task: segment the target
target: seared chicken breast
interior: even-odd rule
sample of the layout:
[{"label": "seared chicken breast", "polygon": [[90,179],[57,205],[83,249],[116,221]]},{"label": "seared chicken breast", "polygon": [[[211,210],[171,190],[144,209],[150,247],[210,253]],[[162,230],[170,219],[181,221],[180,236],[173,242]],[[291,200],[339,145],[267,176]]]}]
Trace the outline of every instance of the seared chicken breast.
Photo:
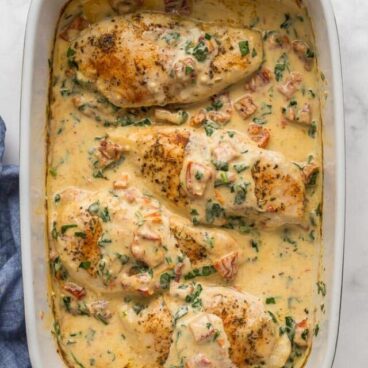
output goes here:
[{"label": "seared chicken breast", "polygon": [[168,217],[164,214],[159,202],[133,189],[114,191],[89,192],[74,188],[70,188],[59,194],[60,198],[57,210],[51,215],[54,256],[59,258],[73,280],[82,284],[87,284],[96,291],[104,293],[135,293],[142,296],[149,296],[160,290],[160,277],[162,273],[169,272],[176,273],[190,270],[190,262],[177,246],[176,241],[170,230]]},{"label": "seared chicken breast", "polygon": [[197,226],[193,227],[191,222],[179,216],[170,216],[170,228],[177,241],[179,248],[190,260],[192,267],[196,268],[211,265],[217,272],[220,276],[227,280],[231,280],[236,276],[239,266],[244,262],[245,256],[244,248],[230,235],[227,232],[217,229],[201,227]]},{"label": "seared chicken breast", "polygon": [[253,295],[240,292],[232,288],[209,286],[198,284],[184,284],[171,282],[170,293],[164,296],[164,301],[160,298],[146,308],[137,315],[129,305],[124,304],[121,309],[121,317],[124,328],[132,337],[131,341],[142,341],[140,348],[144,347],[144,354],[140,349],[140,360],[156,362],[145,366],[155,367],[161,364],[165,367],[180,366],[195,368],[206,366],[217,368],[245,368],[260,364],[266,368],[278,368],[283,367],[291,352],[291,344],[287,336],[280,338],[278,325],[274,322],[266,311],[262,302]]},{"label": "seared chicken breast", "polygon": [[222,277],[229,280],[236,275],[239,265],[245,258],[242,248],[229,234],[215,229],[192,229],[187,221],[177,216],[173,216],[155,200],[134,189],[124,189],[112,191],[90,192],[74,188],[70,188],[59,194],[58,209],[51,216],[51,223],[54,252],[53,258],[61,262],[74,281],[81,284],[86,283],[95,290],[104,293],[135,293],[142,296],[149,296],[167,287],[171,279],[179,280],[182,276],[187,279],[201,276],[200,270],[206,274],[217,273]]},{"label": "seared chicken breast", "polygon": [[151,182],[155,191],[181,206],[187,208],[194,224],[225,225],[232,226],[232,221],[241,217],[249,224],[259,224],[272,227],[303,222],[305,193],[304,174],[298,166],[289,161],[280,153],[262,149],[241,132],[219,130],[210,136],[198,131],[160,128],[132,134],[129,138],[115,136],[113,141],[124,141],[134,156],[141,175]]},{"label": "seared chicken breast", "polygon": [[168,357],[173,331],[172,317],[170,311],[161,296],[156,300],[151,302],[149,306],[138,313],[128,304],[124,304],[121,309],[120,313],[122,324],[122,329],[129,341],[136,342],[140,344],[132,345],[132,349],[139,357],[139,365],[145,367],[162,367]]},{"label": "seared chicken breast", "polygon": [[249,76],[259,68],[263,61],[263,49],[261,33],[252,30],[196,21],[162,13],[143,13],[113,17],[92,25],[81,32],[80,36],[71,42],[68,54],[71,64],[76,70],[76,78],[83,84],[98,91],[117,107],[140,107],[144,106],[191,103],[200,101]]},{"label": "seared chicken breast", "polygon": [[177,323],[174,331],[173,340],[168,358],[164,366],[166,368],[176,367],[183,362],[185,367],[194,368],[202,367],[221,368],[237,368],[230,359],[229,354],[229,350],[230,344],[223,326],[223,320],[214,314],[203,312],[188,313]]}]

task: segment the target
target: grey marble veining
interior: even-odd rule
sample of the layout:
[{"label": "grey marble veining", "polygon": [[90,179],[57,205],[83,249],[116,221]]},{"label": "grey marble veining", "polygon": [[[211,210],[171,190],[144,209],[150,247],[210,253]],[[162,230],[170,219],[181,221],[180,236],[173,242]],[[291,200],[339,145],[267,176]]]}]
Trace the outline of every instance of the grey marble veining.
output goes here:
[{"label": "grey marble veining", "polygon": [[347,166],[346,174],[347,192],[346,229],[345,260],[342,311],[338,348],[334,367],[338,368],[355,367],[363,368],[368,367],[368,269],[368,170],[368,107],[368,89],[367,85],[368,77],[367,61],[368,53],[368,2],[364,0],[333,0],[340,38],[343,68],[345,106]]},{"label": "grey marble veining", "polygon": [[[368,367],[368,232],[368,89],[368,0],[332,0],[336,15],[340,35],[343,67],[346,122],[347,164],[347,219],[343,299],[340,335],[334,368],[363,368]],[[0,112],[8,126],[6,162],[18,163],[18,149],[20,81],[24,30],[30,0],[0,0]]]}]

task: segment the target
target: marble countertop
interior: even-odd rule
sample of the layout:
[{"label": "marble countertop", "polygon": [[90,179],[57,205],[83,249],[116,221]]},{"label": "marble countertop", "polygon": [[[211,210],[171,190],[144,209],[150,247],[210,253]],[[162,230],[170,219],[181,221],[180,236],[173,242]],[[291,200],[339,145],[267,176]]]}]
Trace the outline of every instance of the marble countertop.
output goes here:
[{"label": "marble countertop", "polygon": [[[359,368],[368,366],[368,307],[368,247],[365,242],[368,237],[368,190],[364,189],[368,183],[367,159],[368,155],[368,123],[366,119],[368,112],[368,94],[366,65],[368,52],[368,2],[364,0],[331,0],[335,10],[340,35],[343,67],[346,122],[347,166],[347,219],[343,297],[341,325],[338,347],[334,368],[344,368],[351,366]],[[19,104],[23,38],[27,12],[31,0],[0,0],[0,114],[6,122],[8,129],[6,145],[5,162],[17,164],[19,144]]]}]

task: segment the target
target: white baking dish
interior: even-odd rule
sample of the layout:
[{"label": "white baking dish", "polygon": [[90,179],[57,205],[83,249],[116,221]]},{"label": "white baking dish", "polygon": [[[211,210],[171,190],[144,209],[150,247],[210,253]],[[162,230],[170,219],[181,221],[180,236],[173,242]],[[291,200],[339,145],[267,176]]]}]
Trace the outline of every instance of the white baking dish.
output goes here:
[{"label": "white baking dish", "polygon": [[[21,232],[25,310],[29,351],[33,367],[40,368],[56,368],[65,366],[56,350],[56,345],[50,332],[52,324],[47,318],[41,319],[42,314],[50,315],[47,292],[48,268],[45,239],[45,198],[46,112],[49,76],[48,61],[51,52],[56,24],[65,0],[33,0],[31,4],[26,31],[23,68],[21,111],[20,188],[21,208]],[[312,352],[306,367],[315,368],[331,368],[334,358],[338,332],[341,294],[344,238],[345,192],[345,168],[343,103],[341,69],[338,36],[333,11],[328,0],[307,0],[306,2],[314,25],[319,53],[319,63],[328,81],[328,98],[324,116],[324,254],[325,280],[327,285],[326,310],[325,319],[321,321],[321,332],[314,342]]]}]

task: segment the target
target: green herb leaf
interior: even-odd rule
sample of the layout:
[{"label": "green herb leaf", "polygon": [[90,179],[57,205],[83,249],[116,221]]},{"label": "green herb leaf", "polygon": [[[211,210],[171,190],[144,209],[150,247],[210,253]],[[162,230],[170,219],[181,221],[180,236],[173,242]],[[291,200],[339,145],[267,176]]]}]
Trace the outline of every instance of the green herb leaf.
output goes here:
[{"label": "green herb leaf", "polygon": [[192,52],[192,55],[200,62],[204,62],[207,58],[209,50],[204,42],[205,41],[200,41],[194,48]]},{"label": "green herb leaf", "polygon": [[191,294],[186,296],[185,300],[187,303],[191,303],[192,307],[195,308],[200,307],[202,306],[202,302],[200,298],[199,300],[199,297],[203,289],[202,285],[201,284],[197,284],[196,287]]},{"label": "green herb leaf", "polygon": [[76,52],[75,51],[75,50],[70,47],[67,49],[67,57],[70,58],[74,56]]},{"label": "green herb leaf", "polygon": [[70,312],[71,310],[71,297],[69,296],[64,296],[62,299],[63,304],[67,312]]},{"label": "green herb leaf", "polygon": [[217,203],[210,200],[207,202],[206,209],[206,222],[210,224],[212,224],[216,218],[220,218],[224,216],[225,212],[223,208]]},{"label": "green herb leaf", "polygon": [[192,74],[194,70],[191,66],[186,66],[185,69],[185,74],[188,75]]},{"label": "green herb leaf", "polygon": [[181,306],[176,312],[174,316],[173,322],[174,326],[178,320],[188,314],[188,310],[189,311],[187,306]]},{"label": "green herb leaf", "polygon": [[289,61],[288,57],[286,53],[283,53],[279,59],[278,59],[274,69],[274,73],[275,75],[276,81],[280,81],[282,80],[284,71],[289,69]]},{"label": "green herb leaf", "polygon": [[324,297],[325,297],[327,293],[327,289],[326,284],[322,281],[318,281],[316,285],[317,285],[317,290],[319,295],[320,294]]},{"label": "green herb leaf", "polygon": [[87,306],[85,302],[80,302],[78,303],[78,307],[77,311],[79,315],[81,315],[90,316],[90,312],[88,307]]},{"label": "green herb leaf", "polygon": [[227,171],[229,170],[229,166],[227,162],[225,162],[213,160],[212,163],[215,166],[216,170]]},{"label": "green herb leaf", "polygon": [[198,220],[199,215],[198,211],[195,209],[191,209],[191,212],[190,213],[193,225],[198,225],[199,223],[199,218]]},{"label": "green herb leaf", "polygon": [[57,169],[53,167],[49,169],[49,172],[53,177],[57,177]]},{"label": "green herb leaf", "polygon": [[286,316],[285,319],[285,325],[284,327],[280,327],[280,333],[281,335],[285,333],[286,333],[289,338],[289,339],[292,343],[295,335],[295,322],[293,318],[289,316]]},{"label": "green herb leaf", "polygon": [[111,220],[108,208],[106,207],[101,211],[100,211],[99,215],[102,220],[102,221],[106,223],[106,222],[111,221]]},{"label": "green herb leaf", "polygon": [[248,55],[250,52],[249,45],[249,41],[240,41],[239,43],[239,47],[241,55],[244,56]]},{"label": "green herb leaf", "polygon": [[67,225],[62,225],[61,228],[61,234],[64,235],[68,229],[79,227],[75,224],[65,224]]},{"label": "green herb leaf", "polygon": [[223,107],[223,103],[220,99],[216,99],[212,102],[211,107],[212,108],[217,111],[221,109]]},{"label": "green herb leaf", "polygon": [[68,277],[68,273],[66,269],[62,263],[60,257],[56,257],[55,259],[50,261],[50,265],[52,274],[57,279],[65,281]]},{"label": "green herb leaf", "polygon": [[83,261],[79,264],[79,268],[81,268],[85,270],[88,270],[90,268],[91,264],[91,262],[89,261]]},{"label": "green herb leaf", "polygon": [[251,246],[258,254],[259,250],[259,245],[257,241],[253,239],[251,241]]},{"label": "green herb leaf", "polygon": [[79,361],[77,359],[73,353],[71,351],[71,355],[74,361],[77,365],[79,368],[85,368],[85,366]]},{"label": "green herb leaf", "polygon": [[211,265],[209,266],[204,266],[200,268],[196,268],[184,275],[184,279],[187,280],[191,280],[197,277],[206,277],[211,275],[217,272],[215,268]]},{"label": "green herb leaf", "polygon": [[276,317],[271,311],[267,311],[267,312],[270,316],[273,322],[277,324],[278,322]]},{"label": "green herb leaf", "polygon": [[248,169],[250,167],[244,164],[234,164],[233,166],[236,172],[239,174],[244,171]]},{"label": "green herb leaf", "polygon": [[220,178],[215,180],[214,185],[215,188],[222,186],[225,186],[230,184],[229,181],[227,173],[228,172],[222,171],[219,172]]},{"label": "green herb leaf", "polygon": [[240,205],[244,203],[246,199],[247,191],[247,189],[250,184],[251,183],[242,183],[244,184],[234,186],[235,195],[234,202],[235,205]]},{"label": "green herb leaf", "polygon": [[305,54],[306,57],[309,58],[314,58],[315,56],[315,55],[314,51],[308,48]]},{"label": "green herb leaf", "polygon": [[197,171],[195,175],[195,179],[198,181],[200,181],[203,177],[203,173],[199,171]]},{"label": "green herb leaf", "polygon": [[315,121],[312,121],[312,122],[308,130],[308,134],[311,138],[315,138],[317,130],[317,125]]},{"label": "green herb leaf", "polygon": [[59,234],[56,227],[56,223],[54,220],[52,227],[51,233],[52,239],[57,240]]},{"label": "green herb leaf", "polygon": [[286,13],[285,15],[284,13],[284,21],[280,26],[281,30],[282,29],[288,30],[289,28],[292,24],[292,20],[290,14]]},{"label": "green herb leaf", "polygon": [[109,238],[107,236],[104,232],[99,239],[98,242],[98,246],[103,247],[104,247],[108,244],[111,244],[112,242],[113,241]]},{"label": "green herb leaf", "polygon": [[218,124],[212,121],[208,120],[206,120],[203,126],[207,136],[212,136],[215,130],[219,129],[221,127]]},{"label": "green herb leaf", "polygon": [[316,324],[314,328],[314,336],[317,337],[319,333],[320,328],[319,324]]},{"label": "green herb leaf", "polygon": [[165,290],[169,288],[171,281],[175,279],[175,275],[174,271],[168,271],[170,272],[166,272],[160,275],[160,287]]}]

